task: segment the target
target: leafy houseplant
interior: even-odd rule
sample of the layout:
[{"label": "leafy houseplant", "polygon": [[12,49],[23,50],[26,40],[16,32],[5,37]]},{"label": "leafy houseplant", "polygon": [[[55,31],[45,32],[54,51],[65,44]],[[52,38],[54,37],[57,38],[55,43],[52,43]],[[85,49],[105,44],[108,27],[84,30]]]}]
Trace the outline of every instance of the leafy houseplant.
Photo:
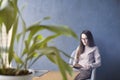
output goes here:
[{"label": "leafy houseplant", "polygon": [[[50,61],[54,63],[58,66],[60,71],[62,75],[64,80],[67,80],[66,76],[66,72],[67,73],[71,74],[72,71],[68,64],[62,59],[60,55],[63,54],[67,56],[68,56],[66,53],[54,46],[50,46],[48,43],[53,39],[54,39],[59,36],[63,35],[67,36],[71,36],[75,38],[77,38],[77,35],[69,28],[65,26],[46,25],[41,25],[41,21],[33,24],[34,25],[27,26],[18,7],[17,2],[18,4],[18,0],[0,0],[0,37],[3,38],[3,27],[5,27],[6,39],[5,43],[0,45],[0,57],[1,63],[0,74],[3,75],[11,75],[13,76],[18,75],[29,74],[29,73],[28,69],[42,56],[46,56]],[[48,37],[45,37],[41,34],[37,32],[40,32],[44,30],[47,30],[51,32],[52,32],[52,34],[47,36]],[[21,27],[21,26],[18,25],[21,20],[22,27],[23,30],[19,33],[18,32],[18,27]],[[10,64],[14,61],[16,65],[14,68],[10,67]],[[11,36],[9,40],[8,39],[8,34],[11,33]],[[4,53],[7,55],[4,60],[3,55],[3,54]],[[49,19],[49,17],[46,17],[42,19],[45,20]],[[7,62],[9,63],[6,63],[5,59],[7,59]],[[2,40],[4,39],[1,39],[1,43],[3,43]],[[6,46],[3,46],[4,45]]]}]

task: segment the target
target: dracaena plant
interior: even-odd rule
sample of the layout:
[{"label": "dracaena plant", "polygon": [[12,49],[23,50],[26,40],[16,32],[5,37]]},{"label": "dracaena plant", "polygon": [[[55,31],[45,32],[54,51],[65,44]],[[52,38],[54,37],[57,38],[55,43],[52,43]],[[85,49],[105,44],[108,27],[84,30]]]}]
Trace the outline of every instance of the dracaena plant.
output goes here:
[{"label": "dracaena plant", "polygon": [[[26,24],[19,9],[17,4],[18,2],[18,0],[0,0],[0,31],[1,43],[2,43],[3,33],[3,27],[5,27],[6,38],[6,42],[4,45],[6,46],[3,46],[3,44],[0,45],[0,57],[1,63],[0,74],[6,74],[19,75],[21,72],[26,71],[23,73],[26,73],[27,69],[31,67],[41,56],[46,56],[49,60],[57,65],[62,75],[64,80],[67,80],[66,76],[66,72],[67,73],[71,74],[72,70],[69,66],[62,58],[60,55],[62,54],[66,56],[67,57],[69,57],[69,55],[68,55],[63,51],[54,46],[47,44],[52,40],[59,36],[63,35],[66,36],[70,36],[76,38],[77,38],[77,35],[69,28],[65,26],[47,25],[42,25],[41,22],[50,18],[48,17],[43,18],[43,20],[33,24],[29,26],[26,26]],[[51,35],[49,35],[46,37],[39,33],[44,30],[46,30],[52,32]],[[4,59],[3,58],[3,53],[7,54],[7,57],[8,63],[5,63]],[[17,66],[14,66],[14,70],[9,66],[12,62],[13,60]],[[19,24],[20,21],[22,25],[22,31],[18,33],[18,27],[21,27],[21,26],[17,25]],[[9,34],[10,32],[11,34],[10,40],[7,38]],[[13,70],[8,70],[11,69]]]}]

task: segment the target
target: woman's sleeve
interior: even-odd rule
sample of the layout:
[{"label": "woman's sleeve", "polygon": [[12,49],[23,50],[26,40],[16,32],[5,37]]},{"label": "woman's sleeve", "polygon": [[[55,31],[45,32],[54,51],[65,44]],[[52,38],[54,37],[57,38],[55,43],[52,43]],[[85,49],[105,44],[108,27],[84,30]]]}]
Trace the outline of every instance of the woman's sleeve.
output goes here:
[{"label": "woman's sleeve", "polygon": [[69,60],[69,64],[72,65],[73,65],[75,53],[77,51],[74,50],[71,55],[70,59]]},{"label": "woman's sleeve", "polygon": [[75,61],[75,56],[77,55],[75,55],[79,48],[79,46],[72,52],[71,57],[69,60],[69,64],[72,65],[74,65]]},{"label": "woman's sleeve", "polygon": [[93,68],[96,68],[101,66],[101,58],[98,47],[96,47],[94,54],[94,56],[95,62],[89,65]]}]

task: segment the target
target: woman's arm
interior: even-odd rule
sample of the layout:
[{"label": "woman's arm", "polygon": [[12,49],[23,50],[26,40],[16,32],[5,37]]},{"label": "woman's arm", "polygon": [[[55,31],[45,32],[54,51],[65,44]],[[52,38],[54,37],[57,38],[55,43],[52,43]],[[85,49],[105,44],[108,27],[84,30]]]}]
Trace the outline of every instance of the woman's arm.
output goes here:
[{"label": "woman's arm", "polygon": [[98,47],[96,47],[94,54],[94,56],[95,62],[89,65],[93,68],[96,68],[100,66],[101,66],[101,58]]},{"label": "woman's arm", "polygon": [[76,54],[79,50],[79,46],[72,52],[71,57],[69,60],[69,64],[73,66],[74,64],[75,66],[76,60]]},{"label": "woman's arm", "polygon": [[69,64],[72,65],[73,65],[75,53],[77,51],[74,50],[71,55],[70,59],[69,60]]}]

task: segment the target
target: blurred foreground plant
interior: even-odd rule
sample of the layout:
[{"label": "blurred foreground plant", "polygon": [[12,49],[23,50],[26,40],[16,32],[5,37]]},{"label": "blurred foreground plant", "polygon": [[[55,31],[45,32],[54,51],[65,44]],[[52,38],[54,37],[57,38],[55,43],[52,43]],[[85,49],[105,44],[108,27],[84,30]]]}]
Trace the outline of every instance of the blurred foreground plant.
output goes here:
[{"label": "blurred foreground plant", "polygon": [[[50,18],[48,17],[42,18],[44,19],[39,22],[31,24],[33,25],[27,26],[26,25],[26,24],[19,9],[17,4],[18,2],[18,0],[0,0],[0,39],[1,37],[0,44],[0,57],[1,63],[0,74],[9,75],[20,75],[22,70],[22,74],[28,74],[28,69],[42,56],[46,56],[49,60],[57,65],[62,75],[64,80],[67,80],[66,75],[68,72],[71,76],[72,70],[68,64],[62,59],[60,55],[62,54],[68,57],[70,56],[68,54],[54,46],[49,46],[48,44],[49,42],[57,37],[61,36],[61,35],[73,37],[77,39],[77,35],[69,28],[65,26],[47,25],[41,25],[41,21],[47,20]],[[45,30],[52,32],[52,34],[47,36],[48,37],[43,37],[43,35],[39,33],[37,33],[42,31]],[[22,24],[22,32],[18,33],[18,27],[21,27],[18,25],[21,20]],[[9,65],[13,62],[11,61],[15,61],[16,67],[15,66],[13,71],[13,68]],[[5,54],[5,58],[3,58],[3,54]],[[5,40],[2,38],[6,37],[6,39]],[[6,36],[3,35],[5,34]]]}]

